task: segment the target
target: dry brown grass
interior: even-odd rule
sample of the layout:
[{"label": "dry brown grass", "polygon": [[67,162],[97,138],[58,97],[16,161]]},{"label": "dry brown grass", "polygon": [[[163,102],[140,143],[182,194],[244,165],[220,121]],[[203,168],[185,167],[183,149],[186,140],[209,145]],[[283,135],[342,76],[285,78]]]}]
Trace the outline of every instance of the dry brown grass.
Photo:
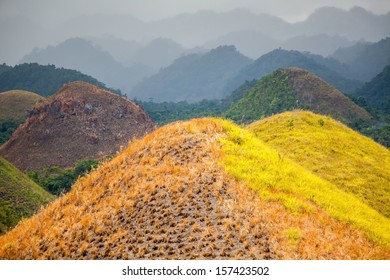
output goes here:
[{"label": "dry brown grass", "polygon": [[[366,239],[362,233],[342,223],[336,221],[317,208],[310,213],[293,215],[277,202],[263,202],[256,192],[226,174],[219,163],[223,155],[218,139],[225,136],[220,123],[211,118],[171,124],[158,130],[135,142],[111,161],[101,165],[96,171],[78,181],[70,192],[30,219],[24,221],[16,228],[0,238],[0,258],[5,259],[284,259],[352,259],[384,257],[384,252]],[[297,231],[301,232],[298,237],[291,234]]]}]

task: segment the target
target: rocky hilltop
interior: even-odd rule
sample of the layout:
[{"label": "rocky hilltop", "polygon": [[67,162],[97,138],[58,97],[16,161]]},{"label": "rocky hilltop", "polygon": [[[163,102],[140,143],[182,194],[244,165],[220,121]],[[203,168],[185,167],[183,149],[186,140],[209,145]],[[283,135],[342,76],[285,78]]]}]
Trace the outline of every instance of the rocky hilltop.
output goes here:
[{"label": "rocky hilltop", "polygon": [[0,155],[5,158],[23,171],[38,170],[52,166],[71,167],[78,159],[98,159],[113,155],[134,138],[140,137],[155,129],[155,123],[144,111],[141,107],[126,99],[90,84],[83,82],[72,82],[64,86],[55,94],[32,109],[26,122],[17,129],[9,141],[0,148]]}]

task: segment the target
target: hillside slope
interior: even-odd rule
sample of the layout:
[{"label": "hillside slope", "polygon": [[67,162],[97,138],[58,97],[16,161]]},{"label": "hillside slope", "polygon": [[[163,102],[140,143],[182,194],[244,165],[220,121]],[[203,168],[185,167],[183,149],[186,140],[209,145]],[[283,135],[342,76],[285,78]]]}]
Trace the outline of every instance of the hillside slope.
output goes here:
[{"label": "hillside slope", "polygon": [[168,101],[187,101],[192,102],[204,99],[220,99],[226,94],[223,90],[228,80],[233,77],[245,66],[249,64],[251,60],[241,54],[232,46],[223,46],[212,50],[204,54],[192,54],[184,56],[176,60],[169,66],[160,70],[157,74],[145,80],[136,86],[130,94],[130,96],[143,100]]},{"label": "hillside slope", "polygon": [[390,65],[387,65],[381,72],[370,81],[368,82],[355,92],[355,95],[358,96],[364,97],[368,104],[372,105],[379,109],[385,111],[383,112],[390,115]]},{"label": "hillside slope", "polygon": [[[270,149],[248,132],[228,122],[214,119],[202,119],[185,122],[179,122],[160,128],[140,140],[134,142],[112,160],[100,166],[86,177],[79,179],[69,192],[32,218],[25,221],[0,239],[0,259],[287,259],[329,259],[390,258],[388,249],[390,238],[386,232],[389,221],[352,196],[307,172],[287,159],[281,160],[277,151]],[[326,206],[318,206],[315,202],[299,191],[300,186],[314,186],[313,191],[333,194],[334,208],[328,211]],[[248,164],[238,164],[238,173],[232,175],[232,163],[236,163],[237,156],[240,162],[245,161],[253,168],[253,160],[257,160],[263,174],[257,182],[257,187],[246,179]],[[351,208],[337,216],[347,203]],[[292,207],[288,202],[295,201],[299,207]],[[363,227],[358,218],[367,223]]]},{"label": "hillside slope", "polygon": [[28,177],[1,157],[0,158],[0,234],[5,232],[10,228],[16,225],[22,217],[28,217],[38,211],[42,205],[46,204],[54,199],[54,197],[42,188],[36,184]]},{"label": "hillside slope", "polygon": [[281,114],[258,121],[249,125],[249,130],[253,131],[257,137],[270,146],[276,149],[283,155],[300,164],[314,174],[334,184],[347,192],[351,193],[388,218],[390,217],[390,175],[388,171],[390,167],[390,154],[389,150],[370,139],[361,135],[342,124],[327,117],[303,111],[295,111]]},{"label": "hillside slope", "polygon": [[361,86],[361,82],[346,78],[337,72],[331,69],[325,65],[318,62],[314,58],[296,51],[289,51],[281,49],[276,49],[264,55],[245,67],[238,73],[236,77],[232,78],[227,84],[225,91],[229,93],[231,92],[247,80],[249,81],[253,79],[259,79],[275,71],[280,68],[295,67],[301,68],[311,72],[344,93],[352,93],[357,88]]},{"label": "hillside slope", "polygon": [[352,124],[361,120],[366,121],[372,118],[366,111],[358,106],[336,89],[308,71],[298,68],[287,68],[285,69],[279,69],[262,79],[253,87],[245,93],[243,97],[231,105],[227,111],[226,116],[236,121],[248,123],[266,116],[294,109],[307,109],[317,113],[326,114],[330,115],[334,118],[348,124]]},{"label": "hillside slope", "polygon": [[31,110],[38,102],[43,100],[44,98],[36,93],[20,90],[11,90],[13,91],[0,92],[0,120],[25,120],[28,116],[28,110]]},{"label": "hillside slope", "polygon": [[80,159],[99,159],[113,155],[123,146],[135,137],[140,137],[153,130],[155,125],[148,115],[138,106],[126,99],[87,83],[81,82],[74,82],[64,86],[61,90],[40,104],[31,111],[28,120],[14,132],[10,140],[0,148],[0,154],[9,161],[23,171],[38,170],[52,166],[71,167]]}]

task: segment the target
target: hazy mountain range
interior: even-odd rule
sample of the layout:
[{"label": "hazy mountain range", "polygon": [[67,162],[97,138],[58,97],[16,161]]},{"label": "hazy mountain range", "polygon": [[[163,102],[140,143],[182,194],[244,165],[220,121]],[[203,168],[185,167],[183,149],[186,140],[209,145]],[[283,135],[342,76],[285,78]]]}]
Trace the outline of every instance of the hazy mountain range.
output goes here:
[{"label": "hazy mountain range", "polygon": [[[202,11],[192,14],[181,14],[175,17],[156,21],[146,22],[131,16],[107,15],[80,16],[71,19],[56,26],[43,27],[25,18],[10,18],[3,20],[0,24],[0,35],[2,39],[0,45],[2,50],[0,60],[9,64],[17,63],[20,58],[36,47],[42,48],[48,45],[55,45],[71,37],[105,38],[105,47],[111,46],[111,52],[113,43],[106,41],[110,38],[121,44],[125,43],[129,51],[138,44],[144,45],[157,38],[168,38],[187,48],[209,45],[219,41],[225,44],[233,44],[242,38],[249,37],[256,43],[252,48],[245,46],[236,46],[241,53],[255,58],[276,47],[287,47],[291,46],[295,49],[309,51],[322,54],[330,54],[334,47],[345,47],[358,40],[375,41],[390,35],[390,13],[383,15],[375,15],[361,8],[355,7],[348,11],[335,8],[325,7],[314,11],[305,21],[296,23],[289,23],[277,17],[266,14],[255,14],[247,10],[239,9],[224,13],[219,13],[211,11]],[[326,44],[307,44],[313,37],[318,43],[319,35],[324,36]],[[111,54],[117,58],[121,57],[120,53],[125,49],[118,45],[115,52]],[[304,49],[305,41],[309,49]],[[298,46],[301,40],[302,45]]]}]

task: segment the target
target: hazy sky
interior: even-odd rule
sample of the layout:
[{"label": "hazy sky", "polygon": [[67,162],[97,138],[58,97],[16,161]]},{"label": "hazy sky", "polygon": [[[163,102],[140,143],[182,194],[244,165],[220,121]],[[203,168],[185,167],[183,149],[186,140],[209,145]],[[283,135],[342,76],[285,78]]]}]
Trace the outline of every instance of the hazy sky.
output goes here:
[{"label": "hazy sky", "polygon": [[267,13],[281,17],[291,22],[304,19],[317,8],[325,6],[332,6],[345,9],[349,9],[354,6],[360,6],[377,14],[383,14],[390,11],[390,0],[0,0],[0,18],[12,16],[28,16],[33,19],[44,24],[49,23],[58,23],[72,16],[87,14],[129,14],[145,20],[151,20],[169,17],[180,13],[187,12],[193,13],[197,11],[206,9],[223,12],[229,11],[236,8],[245,8],[257,13]]}]

